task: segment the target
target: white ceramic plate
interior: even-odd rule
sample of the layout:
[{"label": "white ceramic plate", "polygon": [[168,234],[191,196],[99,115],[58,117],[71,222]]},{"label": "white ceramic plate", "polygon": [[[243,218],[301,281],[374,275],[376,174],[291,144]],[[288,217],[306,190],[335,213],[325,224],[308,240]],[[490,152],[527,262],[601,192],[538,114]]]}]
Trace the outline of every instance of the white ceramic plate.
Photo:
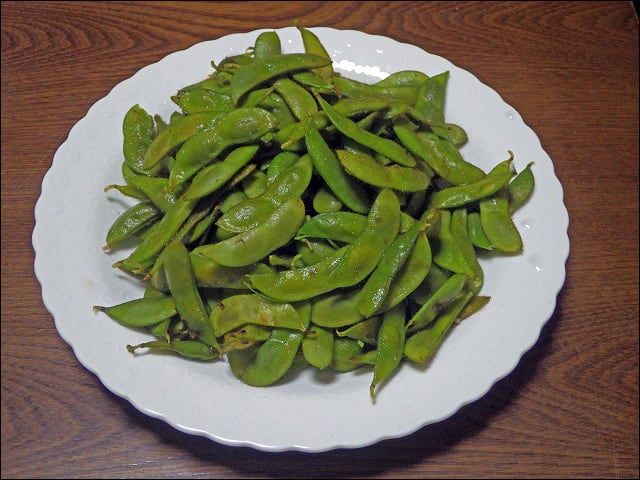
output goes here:
[{"label": "white ceramic plate", "polygon": [[[525,124],[516,110],[470,73],[416,47],[379,36],[327,28],[313,28],[334,60],[336,69],[353,78],[374,81],[398,70],[415,69],[431,75],[450,70],[446,108],[446,120],[464,126],[471,139],[462,151],[468,160],[487,170],[514,151],[517,170],[535,161],[536,190],[529,203],[513,216],[524,240],[524,254],[514,257],[496,257],[482,262],[487,277],[483,292],[493,298],[486,308],[454,329],[426,370],[406,364],[380,391],[374,404],[369,397],[370,372],[359,371],[334,375],[307,370],[282,385],[256,389],[238,382],[225,362],[200,363],[166,355],[130,355],[124,346],[150,339],[146,333],[120,326],[103,314],[92,312],[93,305],[111,305],[142,296],[142,286],[111,266],[128,253],[108,254],[102,250],[106,231],[114,219],[131,203],[115,191],[103,193],[105,185],[121,182],[122,144],[121,124],[126,111],[135,103],[166,119],[176,109],[169,98],[181,87],[205,78],[212,70],[209,63],[251,47],[260,31],[231,35],[176,52],[145,68],[113,88],[107,96],[96,102],[74,127],[56,153],[35,209],[36,223],[33,235],[36,275],[41,283],[44,302],[53,316],[58,333],[73,349],[79,361],[115,394],[125,398],[143,413],[163,420],[183,432],[204,436],[223,444],[272,451],[296,450],[314,452],[366,446],[384,439],[401,437],[448,417],[464,405],[483,396],[495,382],[513,370],[523,354],[535,344],[543,327],[554,311],[557,295],[565,280],[565,262],[569,253],[568,220],[561,186],[536,134]],[[277,29],[285,52],[303,52],[302,42],[296,28]]]}]

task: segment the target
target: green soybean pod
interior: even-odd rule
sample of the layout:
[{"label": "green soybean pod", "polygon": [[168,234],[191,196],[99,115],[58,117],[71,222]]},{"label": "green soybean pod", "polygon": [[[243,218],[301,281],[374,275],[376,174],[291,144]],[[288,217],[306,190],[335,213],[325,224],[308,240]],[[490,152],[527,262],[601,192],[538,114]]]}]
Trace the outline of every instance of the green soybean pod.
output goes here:
[{"label": "green soybean pod", "polygon": [[331,212],[336,212],[341,210],[343,205],[341,201],[330,191],[326,188],[322,187],[314,194],[312,202],[313,209],[319,214]]},{"label": "green soybean pod", "polygon": [[480,168],[465,160],[455,146],[429,132],[417,131],[406,121],[396,120],[393,125],[393,130],[402,144],[412,153],[423,160],[433,171],[453,185],[462,185],[482,179],[486,175]]},{"label": "green soybean pod", "polygon": [[404,352],[405,357],[417,363],[425,363],[433,356],[456,320],[463,308],[473,295],[473,292],[469,292],[448,305],[440,314],[431,328],[425,329],[418,332],[408,338],[405,343]]},{"label": "green soybean pod", "polygon": [[299,155],[293,152],[283,151],[274,156],[269,163],[267,170],[266,176],[267,184],[269,185],[274,182],[276,178],[281,172],[294,163],[299,157]]},{"label": "green soybean pod", "polygon": [[229,342],[244,341],[259,342],[267,340],[270,336],[271,332],[271,327],[260,325],[246,324],[239,328],[225,334],[224,339],[225,343]]},{"label": "green soybean pod", "polygon": [[313,176],[313,165],[308,155],[303,155],[293,162],[277,175],[262,194],[239,203],[228,209],[216,223],[220,227],[230,232],[241,233],[256,227],[272,214],[278,206],[294,197],[301,197],[305,192]]},{"label": "green soybean pod", "polygon": [[390,74],[385,78],[373,84],[378,87],[397,86],[405,86],[420,87],[425,81],[429,79],[429,76],[423,72],[415,70],[402,70]]},{"label": "green soybean pod", "polygon": [[458,273],[451,276],[437,289],[411,318],[407,323],[407,331],[414,332],[426,328],[436,317],[443,307],[459,297],[464,291],[469,281],[469,277],[463,274]]},{"label": "green soybean pod", "polygon": [[380,188],[390,188],[398,191],[407,192],[420,192],[425,190],[430,184],[431,178],[425,171],[415,167],[406,167],[398,164],[382,165],[371,156],[364,154],[358,154],[342,149],[337,149],[336,154],[340,162],[348,174],[367,184]]},{"label": "green soybean pod", "polygon": [[378,312],[385,300],[389,292],[390,286],[407,260],[417,240],[421,230],[424,228],[422,224],[417,223],[407,231],[398,235],[382,255],[380,261],[366,281],[362,288],[358,304],[358,310],[365,317],[369,317]]},{"label": "green soybean pod", "polygon": [[374,375],[370,387],[370,395],[372,399],[375,397],[375,389],[383,382],[397,369],[403,356],[405,343],[405,325],[406,307],[403,302],[384,313],[378,334],[377,343],[377,351],[376,362],[374,366]]},{"label": "green soybean pod", "polygon": [[254,344],[245,349],[237,349],[226,352],[226,357],[229,362],[230,368],[236,378],[241,379],[244,372],[255,356],[261,343],[254,343]]},{"label": "green soybean pod", "polygon": [[155,221],[161,215],[161,211],[152,204],[144,202],[136,204],[130,207],[117,217],[108,230],[106,237],[106,245],[102,248],[106,250],[111,248],[116,244],[126,239],[131,237]]},{"label": "green soybean pod", "polygon": [[301,317],[292,304],[284,302],[273,302],[256,294],[236,294],[225,298],[212,305],[209,319],[213,329],[218,337],[247,324],[260,325],[271,327],[286,328],[300,331],[304,331],[306,327]]},{"label": "green soybean pod", "polygon": [[133,327],[145,327],[154,325],[172,317],[177,313],[175,302],[171,297],[160,297],[154,298],[145,297],[132,300],[116,305],[107,307],[103,306],[94,306],[94,310],[103,312],[114,320],[123,325]]},{"label": "green soybean pod", "polygon": [[440,213],[441,223],[433,242],[437,242],[437,248],[434,248],[433,258],[433,262],[442,268],[457,273],[462,273],[472,278],[475,274],[467,258],[461,249],[451,230],[451,219],[452,215],[449,210],[442,210]]},{"label": "green soybean pod", "polygon": [[290,53],[270,56],[266,58],[257,59],[249,64],[238,67],[231,79],[230,83],[231,89],[231,96],[234,104],[238,104],[241,98],[251,90],[261,84],[275,77],[292,72],[322,67],[330,65],[331,60],[315,54],[297,53]]},{"label": "green soybean pod", "polygon": [[327,328],[336,328],[356,324],[362,321],[365,317],[358,311],[358,304],[360,296],[360,290],[356,288],[344,291],[340,290],[323,295],[311,302],[311,321],[313,324]]},{"label": "green soybean pod", "polygon": [[364,146],[369,148],[383,155],[393,161],[404,166],[413,167],[416,163],[414,157],[402,146],[391,139],[380,137],[360,127],[350,119],[336,111],[330,104],[321,97],[317,96],[318,103],[329,118],[331,122],[341,133]]},{"label": "green soybean pod", "polygon": [[180,90],[175,96],[171,97],[173,101],[186,115],[203,112],[216,112],[227,113],[233,110],[235,106],[231,100],[230,95],[202,88],[198,89]]},{"label": "green soybean pod", "polygon": [[186,140],[198,132],[211,127],[224,115],[220,112],[202,112],[197,114],[187,115],[182,115],[172,118],[167,128],[158,134],[153,140],[144,154],[143,164],[143,168],[147,170],[151,168],[160,162],[176,148],[183,144]]},{"label": "green soybean pod", "polygon": [[482,228],[479,212],[468,212],[467,219],[468,235],[470,242],[476,247],[485,250],[492,250],[494,246],[487,237]]},{"label": "green soybean pod", "polygon": [[510,213],[514,212],[523,206],[531,196],[535,185],[535,181],[532,169],[533,162],[531,162],[519,173],[511,181],[508,186],[509,198],[509,207]]},{"label": "green soybean pod", "polygon": [[153,177],[145,175],[130,175],[127,180],[128,184],[143,192],[146,197],[158,208],[164,212],[168,211],[176,202],[180,192],[178,191],[169,191],[169,183],[167,178],[163,177]]},{"label": "green soybean pod", "polygon": [[202,169],[199,173],[195,175],[189,187],[183,194],[183,198],[188,199],[199,199],[216,191],[226,183],[236,173],[252,159],[259,149],[259,145],[247,145],[235,148],[225,159]]},{"label": "green soybean pod", "polygon": [[[173,317],[170,318],[167,318],[156,324],[147,327],[150,333],[156,337],[170,342],[169,328],[171,324]],[[146,287],[144,293],[143,298],[166,298],[169,296],[163,291],[156,288],[149,282]]]},{"label": "green soybean pod", "polygon": [[460,208],[453,211],[451,215],[451,225],[450,223],[451,234],[459,249],[472,274],[473,284],[473,290],[475,294],[481,289],[484,279],[484,273],[478,261],[474,247],[468,235],[468,227],[467,212],[465,208]]},{"label": "green soybean pod", "polygon": [[270,267],[263,263],[256,263],[242,267],[233,267],[223,266],[207,255],[207,244],[194,248],[190,253],[190,258],[195,278],[199,287],[210,288],[243,289],[247,288],[244,281],[246,275],[260,273],[269,273],[273,271]]},{"label": "green soybean pod", "polygon": [[413,248],[408,258],[389,286],[388,292],[378,311],[384,312],[398,304],[410,295],[422,284],[429,272],[433,269],[431,248],[426,234],[422,231],[417,239]]},{"label": "green soybean pod", "polygon": [[238,105],[240,107],[257,107],[262,108],[270,112],[277,120],[277,127],[281,129],[286,126],[297,122],[297,119],[281,95],[275,91],[274,87],[254,90],[247,94]]},{"label": "green soybean pod", "polygon": [[333,353],[334,335],[330,330],[316,325],[311,325],[309,329],[305,334],[301,346],[304,357],[311,365],[321,370],[329,367],[333,359]]},{"label": "green soybean pod", "polygon": [[471,183],[463,184],[445,188],[434,193],[430,200],[430,207],[435,208],[447,209],[459,207],[473,202],[481,200],[494,194],[507,185],[513,176],[513,172],[500,170],[491,172],[479,180]]},{"label": "green soybean pod", "polygon": [[304,336],[302,332],[288,329],[274,328],[269,339],[261,344],[254,356],[245,368],[241,378],[243,382],[249,385],[259,387],[271,385],[282,378],[292,366],[294,360]]},{"label": "green soybean pod", "polygon": [[299,31],[304,45],[305,53],[317,55],[327,61],[327,64],[324,66],[312,68],[311,71],[324,79],[330,79],[333,75],[332,61],[324,46],[314,32],[306,28],[298,26]]},{"label": "green soybean pod", "polygon": [[[247,325],[239,330],[238,334],[236,336],[236,332],[230,332],[224,336],[223,342],[221,343],[220,348],[221,353],[228,354],[229,352],[247,349],[255,345],[263,342],[269,338],[271,334],[271,328],[266,328],[254,325]],[[254,328],[258,328],[261,330],[253,331],[249,331]]]},{"label": "green soybean pod", "polygon": [[322,136],[311,122],[306,127],[305,140],[308,152],[313,162],[315,168],[331,190],[341,202],[351,210],[357,213],[367,213],[369,210],[369,202],[367,193],[356,181],[347,175],[335,155]]},{"label": "green soybean pod", "polygon": [[364,319],[357,323],[349,326],[342,330],[336,330],[336,335],[339,337],[346,337],[364,342],[365,343],[373,345],[377,344],[378,331],[381,323],[381,316],[374,316]]},{"label": "green soybean pod", "polygon": [[254,43],[254,57],[257,59],[262,59],[278,55],[282,53],[280,36],[274,31],[266,31],[259,34]]},{"label": "green soybean pod", "polygon": [[336,338],[334,341],[333,358],[330,367],[335,370],[341,372],[345,372],[353,370],[359,367],[361,364],[352,360],[363,353],[363,349],[358,341],[350,338]]},{"label": "green soybean pod", "polygon": [[335,75],[332,79],[337,92],[341,95],[348,97],[365,95],[378,97],[384,99],[404,104],[408,106],[413,105],[417,99],[419,88],[409,85],[376,86],[362,82],[347,77]]},{"label": "green soybean pod", "polygon": [[286,103],[297,120],[302,120],[318,112],[318,105],[311,93],[295,81],[288,77],[281,77],[273,83],[273,86]]},{"label": "green soybean pod", "polygon": [[254,142],[277,126],[277,120],[275,116],[266,110],[258,107],[242,107],[225,114],[211,127],[197,133],[184,142],[176,154],[175,163],[170,172],[170,187],[175,188],[188,180],[230,146]]},{"label": "green soybean pod", "polygon": [[190,359],[207,361],[219,358],[219,353],[213,348],[206,344],[196,340],[188,340],[174,339],[169,342],[161,340],[157,340],[146,342],[136,345],[127,345],[127,350],[132,353],[141,348],[147,348],[153,351],[169,351]]},{"label": "green soybean pod", "polygon": [[508,253],[520,253],[523,247],[522,238],[510,215],[508,194],[504,193],[499,193],[480,202],[480,217],[482,228],[490,242],[500,251]]},{"label": "green soybean pod", "polygon": [[124,139],[123,144],[124,162],[133,170],[138,173],[145,173],[144,158],[146,152],[152,142],[155,132],[155,127],[153,117],[144,110],[140,105],[136,104],[129,109],[124,118],[122,130]]},{"label": "green soybean pod", "polygon": [[197,338],[211,347],[218,348],[218,343],[212,327],[209,321],[209,317],[197,287],[188,252],[185,246],[180,242],[175,242],[168,245],[163,252],[163,267],[168,286],[180,317],[187,323],[190,331],[196,334]]},{"label": "green soybean pod", "polygon": [[249,230],[208,246],[207,253],[211,258],[222,265],[233,267],[240,267],[250,265],[261,260],[274,250],[287,244],[295,235],[304,220],[305,210],[304,202],[298,197],[294,197],[282,204],[261,224]]},{"label": "green soybean pod", "polygon": [[252,287],[269,297],[283,301],[305,300],[337,288],[350,287],[362,281],[376,266],[384,250],[395,237],[399,229],[400,219],[400,206],[397,197],[391,190],[385,189],[378,194],[367,217],[367,223],[362,233],[351,245],[342,248],[322,262],[308,267],[280,272],[273,274],[247,275]]},{"label": "green soybean pod", "polygon": [[320,76],[311,70],[294,73],[291,76],[296,82],[309,89],[313,89],[324,94],[329,94],[334,92],[334,88],[330,78],[324,79]]},{"label": "green soybean pod", "polygon": [[295,242],[296,257],[297,257],[307,266],[313,265],[323,261],[335,254],[336,250],[330,243],[322,239],[308,239],[303,239]]},{"label": "green soybean pod", "polygon": [[393,241],[398,234],[401,221],[401,212],[398,198],[392,190],[384,189],[378,193],[367,218],[367,223],[361,235],[352,243],[331,277],[332,281],[343,287],[351,286],[363,280],[374,270],[385,250]]},{"label": "green soybean pod", "polygon": [[460,312],[458,316],[457,320],[460,321],[474,314],[483,308],[490,301],[491,297],[489,296],[477,295],[476,293],[469,301]]},{"label": "green soybean pod", "polygon": [[444,105],[446,94],[446,89],[449,77],[449,70],[433,76],[421,83],[414,107],[425,117],[432,123],[439,124],[444,124]]},{"label": "green soybean pod", "polygon": [[125,259],[116,263],[114,266],[120,268],[133,272],[144,272],[178,231],[184,223],[189,217],[196,205],[197,200],[184,200],[179,198],[164,215],[160,220],[151,226],[141,244]]},{"label": "green soybean pod", "polygon": [[365,227],[367,220],[366,216],[352,212],[345,211],[329,212],[319,214],[312,217],[301,226],[295,238],[305,238],[310,237],[326,239],[339,242],[352,243],[362,232]]}]

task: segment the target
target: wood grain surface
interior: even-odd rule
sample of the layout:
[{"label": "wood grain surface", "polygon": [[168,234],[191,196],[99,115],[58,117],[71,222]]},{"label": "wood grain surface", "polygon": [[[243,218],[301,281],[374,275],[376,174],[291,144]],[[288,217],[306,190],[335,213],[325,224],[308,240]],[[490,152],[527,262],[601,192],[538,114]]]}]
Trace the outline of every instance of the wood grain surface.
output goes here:
[{"label": "wood grain surface", "polygon": [[[2,2],[2,162],[2,274],[1,278],[2,478],[253,478],[262,477],[389,478],[498,477],[521,478],[638,478],[638,84],[638,18],[630,2],[75,2]],[[499,92],[538,134],[563,186],[570,220],[571,253],[567,263],[567,278],[554,313],[537,342],[512,373],[498,383],[483,397],[449,418],[404,438],[389,440],[366,448],[317,454],[260,452],[249,448],[234,448],[178,432],[162,421],[149,418],[103,387],[96,377],[80,365],[68,345],[58,336],[34,275],[31,236],[34,225],[34,206],[55,152],[91,105],[141,68],[196,43],[237,32],[291,26],[297,20],[301,25],[354,29],[413,44],[450,60]]]}]

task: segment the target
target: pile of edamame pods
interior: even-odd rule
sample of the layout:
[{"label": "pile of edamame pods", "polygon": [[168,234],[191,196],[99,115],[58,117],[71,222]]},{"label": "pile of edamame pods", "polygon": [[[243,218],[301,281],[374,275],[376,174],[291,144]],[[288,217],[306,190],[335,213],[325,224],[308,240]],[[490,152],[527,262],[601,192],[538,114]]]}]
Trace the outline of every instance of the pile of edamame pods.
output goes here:
[{"label": "pile of edamame pods", "polygon": [[484,275],[477,256],[489,250],[513,255],[522,251],[522,240],[511,215],[531,197],[535,182],[530,165],[516,173],[511,152],[487,173],[464,159],[459,148],[469,140],[463,127],[445,122],[444,111],[448,71],[432,76],[413,70],[400,71],[370,85],[336,73],[325,48],[313,31],[298,26],[305,52],[283,53],[277,31],[263,31],[244,53],[224,58],[207,78],[179,90],[172,99],[178,108],[167,121],[134,104],[123,120],[123,184],[105,187],[137,200],[109,226],[104,249],[112,249],[126,240],[137,242],[130,254],[113,265],[145,281],[145,296],[116,305],[94,307],[123,325],[147,329],[151,340],[126,348],[168,352],[203,361],[226,358],[234,375],[250,386],[267,386],[281,380],[293,367],[304,366],[343,372],[363,367],[372,369],[371,397],[404,360],[427,363],[455,324],[483,307],[490,299],[480,294]]}]

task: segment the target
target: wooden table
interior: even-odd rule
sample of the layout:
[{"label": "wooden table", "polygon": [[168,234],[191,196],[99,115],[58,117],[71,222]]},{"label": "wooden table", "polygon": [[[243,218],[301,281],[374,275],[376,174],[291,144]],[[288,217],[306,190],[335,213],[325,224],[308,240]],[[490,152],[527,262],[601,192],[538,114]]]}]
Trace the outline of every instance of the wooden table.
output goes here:
[{"label": "wooden table", "polygon": [[[2,10],[2,478],[142,477],[147,478],[352,477],[405,478],[453,477],[638,477],[638,18],[630,2],[20,2],[3,2]],[[34,255],[31,245],[35,202],[55,151],[92,104],[144,66],[201,41],[251,29],[289,27],[297,20],[302,25],[355,29],[418,45],[475,74],[502,95],[535,131],[555,165],[570,216],[571,253],[567,265],[567,278],[555,311],[536,345],[526,354],[517,368],[480,399],[446,420],[401,439],[389,440],[367,448],[318,454],[261,452],[248,448],[234,448],[178,432],[163,422],[147,417],[103,387],[94,375],[83,368],[57,333],[51,316],[44,306],[33,270]]]}]

